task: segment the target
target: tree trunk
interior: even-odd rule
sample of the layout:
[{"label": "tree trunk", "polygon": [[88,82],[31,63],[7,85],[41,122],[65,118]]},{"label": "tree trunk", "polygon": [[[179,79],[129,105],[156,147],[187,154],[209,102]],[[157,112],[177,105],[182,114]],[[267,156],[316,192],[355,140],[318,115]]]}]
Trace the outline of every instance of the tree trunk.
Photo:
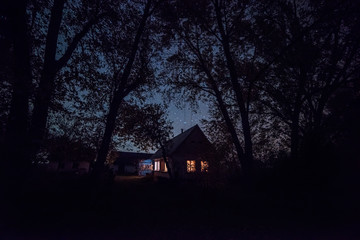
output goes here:
[{"label": "tree trunk", "polygon": [[45,71],[41,77],[39,86],[38,93],[35,100],[33,114],[31,124],[30,133],[31,147],[30,156],[33,161],[42,144],[43,139],[46,131],[46,127],[48,115],[48,110],[50,105],[51,99],[51,92],[53,91],[55,74],[54,72],[49,72]]},{"label": "tree trunk", "polygon": [[7,2],[5,7],[9,7],[7,14],[9,14],[9,23],[13,36],[12,40],[14,48],[15,64],[14,68],[15,76],[9,115],[8,122],[6,127],[5,138],[1,147],[0,178],[0,186],[1,192],[0,201],[8,208],[16,205],[16,202],[22,200],[20,196],[22,192],[22,187],[27,177],[31,164],[27,157],[28,147],[27,143],[28,133],[28,129],[29,115],[28,117],[29,105],[30,88],[32,80],[30,61],[30,47],[27,33],[26,12],[27,0],[16,2]]},{"label": "tree trunk", "polygon": [[215,96],[219,106],[219,108],[224,118],[227,127],[230,134],[231,134],[232,140],[236,150],[239,162],[240,162],[241,166],[246,166],[246,161],[245,161],[243,148],[242,148],[235,128],[227,110],[224,102],[222,98],[222,95],[217,86],[217,85],[210,72],[206,67],[202,58],[200,58],[201,64],[208,78],[209,83],[215,94]]},{"label": "tree trunk", "polygon": [[298,86],[296,95],[295,100],[294,109],[292,114],[291,129],[291,159],[295,162],[298,158],[299,146],[300,140],[299,131],[299,127],[300,115],[302,107],[302,97],[304,93],[304,88],[306,81],[306,73],[305,68],[304,66],[300,66],[299,86]]},{"label": "tree trunk", "polygon": [[244,173],[245,175],[250,176],[252,175],[253,152],[252,151],[252,143],[248,113],[246,109],[244,100],[242,94],[242,90],[240,85],[238,81],[238,78],[234,62],[231,53],[230,48],[229,39],[224,29],[220,7],[215,0],[214,4],[218,26],[221,37],[221,42],[224,52],[228,69],[230,74],[230,78],[240,112],[245,145],[245,159],[243,167]]},{"label": "tree trunk", "polygon": [[242,90],[239,83],[234,63],[233,62],[229,47],[228,41],[224,41],[223,45],[229,71],[230,71],[231,80],[233,88],[237,102],[240,112],[241,119],[245,145],[245,159],[246,157],[245,165],[243,166],[245,171],[251,171],[252,167],[253,156],[252,149],[252,143],[248,113],[246,109],[242,94]]},{"label": "tree trunk", "polygon": [[[9,151],[16,155],[21,154],[25,143],[28,127],[29,101],[30,89],[32,78],[31,78],[30,55],[30,48],[27,35],[26,14],[26,9],[27,1],[21,1],[17,7],[13,6],[10,6],[9,21],[10,25],[13,30],[13,37],[15,61],[15,67],[14,69],[15,75],[8,122],[6,128],[6,139],[5,143]],[[19,146],[23,146],[20,149]],[[15,157],[13,155],[9,157]]]},{"label": "tree trunk", "polygon": [[165,147],[162,144],[161,146],[162,152],[162,156],[168,170],[169,175],[170,179],[174,180],[174,176],[175,176],[172,171],[172,168],[169,163],[167,159],[167,156]]},{"label": "tree trunk", "polygon": [[216,87],[214,90],[215,92],[217,101],[219,105],[220,110],[223,116],[227,127],[229,132],[231,135],[233,143],[237,152],[238,159],[242,167],[246,167],[246,161],[245,161],[243,148],[242,148],[237,134],[235,128],[231,119],[224,103],[221,97],[219,90]]},{"label": "tree trunk", "polygon": [[31,140],[30,160],[35,159],[36,154],[41,146],[42,142],[45,132],[48,114],[48,109],[50,104],[51,98],[54,88],[54,84],[56,73],[56,63],[55,61],[58,37],[59,34],[65,0],[55,0],[54,5],[51,11],[51,15],[46,41],[45,53],[43,69],[41,75],[40,79],[39,88],[35,98],[33,113],[30,129],[30,142]]},{"label": "tree trunk", "polygon": [[93,175],[97,177],[99,177],[102,172],[103,172],[104,168],[104,166],[110,145],[113,131],[115,128],[115,123],[117,115],[117,113],[123,99],[124,98],[120,95],[116,94],[110,104],[110,108],[108,116],[107,115],[105,130],[98,152],[96,160],[94,167]]},{"label": "tree trunk", "polygon": [[295,161],[296,161],[298,156],[299,140],[299,113],[295,113],[295,111],[294,110],[291,126],[291,136],[290,134],[291,140],[291,159]]}]

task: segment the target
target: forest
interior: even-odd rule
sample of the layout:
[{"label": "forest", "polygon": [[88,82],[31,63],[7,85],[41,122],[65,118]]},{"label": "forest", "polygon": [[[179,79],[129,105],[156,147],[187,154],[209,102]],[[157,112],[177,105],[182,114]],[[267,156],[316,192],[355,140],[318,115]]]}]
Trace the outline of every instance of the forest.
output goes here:
[{"label": "forest", "polygon": [[[0,2],[0,185],[3,216],[1,221],[0,232],[5,229],[13,214],[18,222],[22,211],[28,212],[24,219],[33,219],[43,206],[37,202],[45,202],[49,209],[63,202],[66,207],[74,203],[61,200],[73,194],[73,186],[85,189],[75,194],[86,205],[82,211],[98,209],[91,214],[112,220],[119,208],[103,210],[107,201],[115,201],[114,196],[121,198],[122,204],[131,204],[130,195],[142,191],[152,196],[145,183],[159,195],[163,194],[176,203],[178,190],[188,196],[195,194],[199,200],[214,199],[216,203],[208,203],[207,207],[215,209],[214,222],[203,223],[202,228],[209,235],[195,235],[194,239],[262,239],[266,236],[276,239],[289,239],[291,229],[284,238],[272,232],[282,232],[282,228],[265,225],[269,231],[260,229],[258,220],[269,214],[281,225],[286,222],[286,214],[294,210],[293,218],[321,222],[331,218],[346,222],[347,234],[352,234],[358,223],[360,195],[358,191],[360,184],[360,2],[350,0],[280,0],[274,1],[236,0],[87,0],[5,0]],[[199,124],[219,155],[214,187],[202,189],[205,193],[197,196],[197,190],[190,191],[175,179],[160,184],[144,182],[128,183],[112,176],[108,170],[108,153],[130,143],[141,151],[152,152],[162,148],[174,135],[174,123],[169,117],[173,110],[170,105],[184,108],[184,102],[195,113],[205,104],[209,110]],[[54,161],[90,161],[92,172],[84,178],[71,176],[63,182],[40,171],[39,166]],[[231,212],[233,219],[238,217],[235,201],[247,212],[238,222],[254,221],[255,237],[246,230],[217,231],[213,236],[207,231],[223,216],[219,209]],[[164,224],[164,235],[148,235],[148,239],[166,239],[173,235],[172,227],[181,223]],[[155,222],[162,225],[164,218],[176,219],[173,206],[168,204],[169,212],[163,210]],[[188,237],[192,231],[184,226],[181,237]],[[52,192],[48,189],[52,183],[60,188]],[[59,209],[51,213],[53,221],[60,213]],[[332,239],[344,239],[341,231]],[[234,223],[225,221],[222,230]],[[275,209],[284,214],[274,218]],[[123,216],[133,216],[129,209]],[[129,233],[124,238],[137,239]],[[217,204],[228,204],[225,210]],[[102,210],[92,207],[99,203]],[[98,229],[107,229],[105,223]],[[114,191],[114,184],[121,187]],[[104,210],[105,215],[96,215]],[[120,225],[127,222],[122,218]]]}]

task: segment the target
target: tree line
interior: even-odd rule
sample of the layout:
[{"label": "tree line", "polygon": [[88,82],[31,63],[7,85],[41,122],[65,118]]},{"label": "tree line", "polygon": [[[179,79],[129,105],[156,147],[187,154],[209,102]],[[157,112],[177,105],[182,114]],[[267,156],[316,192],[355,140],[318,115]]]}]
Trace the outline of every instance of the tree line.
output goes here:
[{"label": "tree line", "polygon": [[[246,178],[253,178],[256,160],[278,159],[282,152],[289,152],[288,162],[312,164],[333,146],[350,146],[344,139],[356,140],[356,120],[358,115],[359,99],[360,24],[358,14],[360,6],[356,1],[259,1],[205,0],[197,1],[155,0],[133,1],[94,0],[90,1],[42,0],[23,0],[1,2],[1,98],[1,127],[2,155],[1,168],[5,176],[16,179],[26,175],[41,149],[52,135],[64,134],[85,143],[97,151],[94,176],[101,176],[111,144],[119,137],[122,141],[131,140],[144,149],[154,146],[163,147],[171,130],[164,107],[149,104],[152,93],[162,91],[173,101],[186,101],[194,106],[201,100],[210,106],[210,118],[203,120],[207,133],[225,160],[233,163]],[[343,152],[356,151],[354,147]]]}]

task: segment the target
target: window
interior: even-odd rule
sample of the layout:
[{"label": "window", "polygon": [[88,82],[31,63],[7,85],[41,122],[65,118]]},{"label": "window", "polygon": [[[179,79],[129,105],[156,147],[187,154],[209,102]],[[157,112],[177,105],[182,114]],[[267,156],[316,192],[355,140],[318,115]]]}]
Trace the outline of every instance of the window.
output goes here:
[{"label": "window", "polygon": [[155,161],[154,164],[154,171],[160,171],[160,161]]},{"label": "window", "polygon": [[163,172],[168,172],[168,171],[165,161],[164,163],[164,168]]},{"label": "window", "polygon": [[187,172],[195,172],[196,170],[195,160],[187,160]]},{"label": "window", "polygon": [[208,172],[208,170],[209,166],[208,161],[201,161],[201,172]]}]

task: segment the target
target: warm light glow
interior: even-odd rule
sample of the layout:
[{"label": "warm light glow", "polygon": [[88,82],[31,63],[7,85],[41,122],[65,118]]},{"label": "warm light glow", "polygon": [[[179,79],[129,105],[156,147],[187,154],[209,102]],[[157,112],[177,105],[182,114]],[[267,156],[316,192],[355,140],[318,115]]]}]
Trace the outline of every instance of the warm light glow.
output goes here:
[{"label": "warm light glow", "polygon": [[187,160],[187,172],[194,172],[196,171],[195,164],[195,160]]},{"label": "warm light glow", "polygon": [[201,161],[201,172],[208,172],[208,170],[209,166],[208,161]]},{"label": "warm light glow", "polygon": [[154,171],[160,171],[160,161],[155,161],[154,163],[155,167],[154,165]]},{"label": "warm light glow", "polygon": [[164,164],[164,172],[168,172],[168,171],[165,161]]}]

